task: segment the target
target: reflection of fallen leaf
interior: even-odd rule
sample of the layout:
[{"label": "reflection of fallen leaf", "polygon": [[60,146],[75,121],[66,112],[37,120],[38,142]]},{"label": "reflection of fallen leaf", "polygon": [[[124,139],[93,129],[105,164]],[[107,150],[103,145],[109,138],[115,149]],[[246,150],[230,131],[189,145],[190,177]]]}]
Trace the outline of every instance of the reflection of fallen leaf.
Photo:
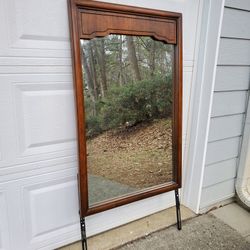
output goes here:
[{"label": "reflection of fallen leaf", "polygon": [[137,188],[142,188],[166,182],[172,180],[172,139],[171,120],[166,120],[162,119],[149,123],[143,123],[121,131],[108,131],[98,136],[87,141],[88,161],[88,169],[89,173],[102,176],[109,179]]}]

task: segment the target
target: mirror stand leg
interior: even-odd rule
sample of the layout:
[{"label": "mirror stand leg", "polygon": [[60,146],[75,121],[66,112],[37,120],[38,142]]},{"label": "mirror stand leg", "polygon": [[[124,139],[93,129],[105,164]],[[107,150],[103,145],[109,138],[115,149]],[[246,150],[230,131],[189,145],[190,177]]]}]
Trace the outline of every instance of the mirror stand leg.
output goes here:
[{"label": "mirror stand leg", "polygon": [[175,191],[176,210],[177,224],[178,231],[179,229],[180,231],[182,227],[181,222],[181,215],[180,208],[179,193],[177,188]]},{"label": "mirror stand leg", "polygon": [[83,216],[81,219],[80,217],[80,222],[81,234],[82,250],[87,250],[87,244],[86,229],[85,219]]}]

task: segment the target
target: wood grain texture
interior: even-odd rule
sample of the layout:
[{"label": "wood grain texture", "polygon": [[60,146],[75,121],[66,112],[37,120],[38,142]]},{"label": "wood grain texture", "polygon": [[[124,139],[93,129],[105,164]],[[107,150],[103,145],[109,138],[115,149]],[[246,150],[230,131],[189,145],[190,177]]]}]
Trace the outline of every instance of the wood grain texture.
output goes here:
[{"label": "wood grain texture", "polygon": [[[69,10],[70,26],[72,43],[73,71],[75,86],[75,92],[77,112],[78,141],[79,161],[79,181],[80,203],[81,216],[84,216],[96,213],[155,195],[173,190],[181,187],[182,151],[182,15],[177,13],[140,8],[122,5],[117,5],[94,1],[74,0],[69,0]],[[114,32],[117,34],[127,34],[151,36],[162,41],[174,44],[174,55],[175,61],[174,68],[173,91],[174,95],[173,114],[173,137],[172,141],[173,149],[173,173],[174,177],[172,182],[167,183],[150,188],[125,196],[112,199],[89,207],[88,200],[87,165],[85,125],[82,76],[82,70],[80,50],[80,38],[92,38],[96,36],[104,36]]]},{"label": "wood grain texture", "polygon": [[83,89],[82,78],[83,80],[82,71],[81,59],[80,48],[80,41],[78,29],[77,16],[77,8],[73,1],[68,1],[69,19],[71,35],[71,46],[73,59],[72,63],[73,69],[73,78],[75,90],[76,115],[77,119],[77,124],[78,146],[78,151],[79,169],[78,180],[80,199],[79,198],[80,204],[79,203],[80,211],[80,215],[83,216],[88,209],[88,199],[84,199],[83,197],[88,197],[87,166],[86,149],[85,126],[85,122],[82,122],[85,120],[84,109]]},{"label": "wood grain texture", "polygon": [[90,39],[96,37],[102,37],[111,34],[141,35],[142,36],[144,35],[151,36],[158,40],[163,41],[167,43],[176,44],[176,22],[173,20],[167,20],[159,18],[145,17],[133,15],[121,14],[99,11],[94,11],[84,10],[79,14],[81,30],[80,38],[85,39]]}]

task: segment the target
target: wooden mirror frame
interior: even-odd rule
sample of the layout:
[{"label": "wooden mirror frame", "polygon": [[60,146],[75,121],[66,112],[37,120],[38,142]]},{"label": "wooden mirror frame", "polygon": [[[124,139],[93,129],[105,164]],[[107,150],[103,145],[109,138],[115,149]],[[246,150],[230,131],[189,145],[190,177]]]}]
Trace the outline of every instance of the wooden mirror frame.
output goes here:
[{"label": "wooden mirror frame", "polygon": [[[177,189],[181,187],[182,151],[182,15],[177,13],[120,5],[94,1],[78,0],[69,0],[68,3],[71,38],[73,72],[75,92],[76,109],[77,117],[78,145],[79,169],[78,179],[80,198],[80,214],[82,217],[103,211],[166,192]],[[80,49],[80,39],[90,39],[96,37],[103,37],[110,34],[131,35],[150,36],[157,40],[174,45],[174,61],[173,84],[173,121],[172,125],[173,171],[173,181],[148,188],[123,196],[110,199],[93,205],[89,208],[88,195],[87,162],[85,128],[85,113],[84,106],[82,64]]]}]

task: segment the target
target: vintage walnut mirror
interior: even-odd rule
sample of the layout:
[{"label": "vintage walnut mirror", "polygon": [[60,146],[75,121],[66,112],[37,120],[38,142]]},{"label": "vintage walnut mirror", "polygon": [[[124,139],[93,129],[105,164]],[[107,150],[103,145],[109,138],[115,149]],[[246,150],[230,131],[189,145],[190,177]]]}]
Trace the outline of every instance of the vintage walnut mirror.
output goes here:
[{"label": "vintage walnut mirror", "polygon": [[77,114],[79,161],[79,183],[81,215],[82,217],[165,192],[172,190],[176,190],[181,187],[182,109],[182,27],[181,14],[91,1],[71,0],[69,4],[70,24],[72,41],[73,63]]}]

